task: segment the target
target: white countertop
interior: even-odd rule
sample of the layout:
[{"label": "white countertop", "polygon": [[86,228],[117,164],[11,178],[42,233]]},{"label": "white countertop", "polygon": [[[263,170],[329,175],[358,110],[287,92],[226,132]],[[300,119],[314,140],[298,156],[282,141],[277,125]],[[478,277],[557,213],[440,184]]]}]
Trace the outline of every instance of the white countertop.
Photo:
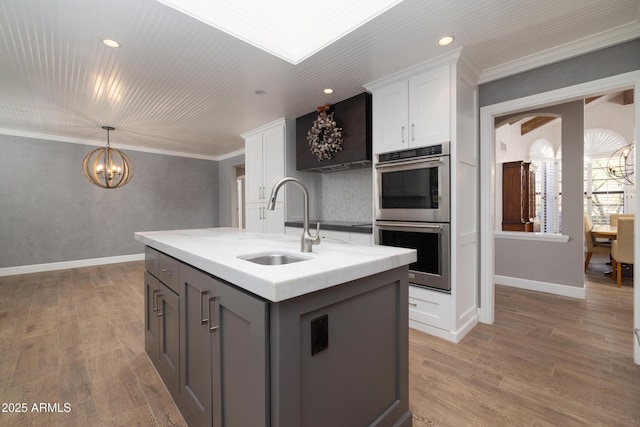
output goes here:
[{"label": "white countertop", "polygon": [[[135,239],[151,247],[273,302],[282,301],[408,264],[416,261],[416,250],[383,246],[358,245],[346,242],[323,242],[313,248],[313,253],[300,253],[300,237],[287,235],[250,232],[233,228],[211,228],[201,229],[136,232]],[[282,265],[260,265],[237,257],[254,254],[258,255],[271,252],[285,253],[309,259],[304,261]]]}]

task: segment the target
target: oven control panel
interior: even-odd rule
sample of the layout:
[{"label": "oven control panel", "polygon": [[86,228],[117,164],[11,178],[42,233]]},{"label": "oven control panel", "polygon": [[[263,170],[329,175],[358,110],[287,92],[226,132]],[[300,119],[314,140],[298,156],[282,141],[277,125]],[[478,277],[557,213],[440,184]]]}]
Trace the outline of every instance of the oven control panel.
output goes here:
[{"label": "oven control panel", "polygon": [[380,163],[421,157],[438,155],[447,154],[443,148],[443,144],[435,145],[417,148],[404,150],[393,152],[383,153],[378,155],[378,159]]}]

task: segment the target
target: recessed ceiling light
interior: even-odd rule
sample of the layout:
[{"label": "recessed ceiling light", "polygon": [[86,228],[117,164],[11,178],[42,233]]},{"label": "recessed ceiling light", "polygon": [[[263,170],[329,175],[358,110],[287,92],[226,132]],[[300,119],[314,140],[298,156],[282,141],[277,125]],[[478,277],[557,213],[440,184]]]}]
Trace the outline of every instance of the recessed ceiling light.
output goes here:
[{"label": "recessed ceiling light", "polygon": [[322,91],[326,94],[330,94],[333,93],[333,89],[329,88],[327,88]]},{"label": "recessed ceiling light", "polygon": [[116,41],[115,41],[111,39],[105,38],[103,39],[102,40],[103,44],[104,44],[109,47],[116,48],[120,47],[120,44]]},{"label": "recessed ceiling light", "polygon": [[454,38],[451,36],[444,36],[438,40],[438,44],[441,46],[445,46],[448,45],[453,42]]}]

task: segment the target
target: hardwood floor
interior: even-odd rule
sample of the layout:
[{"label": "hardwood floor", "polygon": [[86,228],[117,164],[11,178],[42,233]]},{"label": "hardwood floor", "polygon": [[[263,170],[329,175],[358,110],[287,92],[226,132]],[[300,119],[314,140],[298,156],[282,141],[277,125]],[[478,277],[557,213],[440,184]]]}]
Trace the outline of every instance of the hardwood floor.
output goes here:
[{"label": "hardwood floor", "polygon": [[[88,426],[185,425],[184,421],[144,351],[144,331],[143,262],[136,262],[0,278],[0,405],[27,403],[27,412],[18,413],[11,407],[0,408],[0,426]],[[33,403],[38,408],[41,403],[60,404],[55,412],[33,412]],[[64,403],[70,404],[70,411],[65,412]]]},{"label": "hardwood floor", "polygon": [[496,287],[496,319],[493,325],[478,324],[458,345],[415,331],[410,330],[410,402],[416,427],[440,425],[455,426],[483,425],[490,426],[564,426],[579,425],[640,426],[640,366],[633,365],[633,305],[631,279],[624,279],[622,288],[618,289],[614,281],[603,275],[606,259],[593,257],[586,280],[586,300],[579,300],[500,286]]},{"label": "hardwood floor", "polygon": [[[593,259],[586,284],[587,299],[579,300],[502,287],[496,289],[496,321],[494,325],[479,325],[458,345],[412,330],[410,334],[410,400],[415,426],[520,425],[640,425],[640,367],[632,362],[632,291],[630,279],[625,279],[621,289],[602,275],[603,260]],[[0,278],[0,403],[4,412],[0,411],[0,426],[85,426],[184,425],[184,421],[144,351],[142,262],[135,262]],[[27,403],[27,412],[18,413],[9,405]],[[51,412],[34,412],[34,402],[37,410],[43,402]]]}]

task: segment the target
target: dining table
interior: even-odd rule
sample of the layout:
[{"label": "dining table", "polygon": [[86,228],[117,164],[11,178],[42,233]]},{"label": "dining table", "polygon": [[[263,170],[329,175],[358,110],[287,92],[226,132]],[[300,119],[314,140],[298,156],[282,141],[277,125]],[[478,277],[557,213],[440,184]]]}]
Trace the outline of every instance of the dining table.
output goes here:
[{"label": "dining table", "polygon": [[594,225],[591,231],[593,235],[597,238],[603,238],[613,240],[615,240],[617,236],[617,226],[605,224],[600,225]]},{"label": "dining table", "polygon": [[[594,238],[599,238],[612,240],[616,240],[617,236],[617,226],[606,224],[599,225],[594,225],[591,231]],[[605,276],[611,276],[612,272],[613,271],[609,270],[604,272]],[[611,262],[607,262],[607,265],[611,265]]]}]

